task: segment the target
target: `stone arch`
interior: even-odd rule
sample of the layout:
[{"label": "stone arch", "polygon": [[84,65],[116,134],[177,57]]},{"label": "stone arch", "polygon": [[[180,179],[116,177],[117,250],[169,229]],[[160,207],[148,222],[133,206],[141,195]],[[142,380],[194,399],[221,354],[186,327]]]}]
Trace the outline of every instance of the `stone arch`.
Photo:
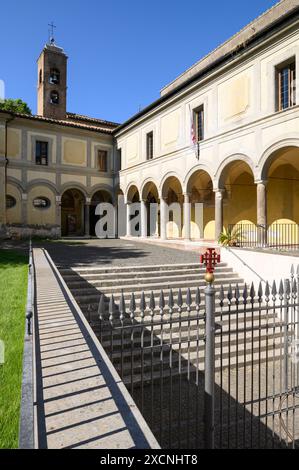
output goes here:
[{"label": "stone arch", "polygon": [[152,178],[147,178],[141,186],[141,199],[145,205],[146,215],[147,219],[146,224],[146,236],[150,236],[154,237],[160,235],[160,222],[159,199],[159,193],[157,185]]},{"label": "stone arch", "polygon": [[176,173],[170,172],[165,175],[162,181],[160,188],[160,199],[161,197],[165,200],[168,207],[168,217],[166,221],[166,238],[181,238],[183,230],[183,187],[180,179]]},{"label": "stone arch", "polygon": [[108,193],[111,197],[113,200],[114,195],[114,191],[112,187],[110,185],[104,184],[99,184],[92,187],[89,192],[90,193],[90,197],[93,198],[94,195],[99,191],[104,191]]},{"label": "stone arch", "polygon": [[47,180],[44,180],[40,179],[38,180],[34,180],[28,183],[27,186],[27,192],[28,192],[33,188],[37,186],[42,186],[46,187],[51,190],[52,190],[55,195],[59,195],[59,192],[55,184]]},{"label": "stone arch", "polygon": [[6,223],[9,224],[18,223],[22,223],[22,197],[23,189],[19,183],[18,180],[14,181],[8,178],[7,185],[7,191],[6,196],[9,196],[15,199],[15,205],[6,208]]},{"label": "stone arch", "polygon": [[258,163],[258,167],[257,180],[266,180],[268,171],[272,163],[277,157],[277,153],[285,148],[289,148],[293,147],[298,148],[299,146],[299,138],[294,138],[292,139],[285,139],[273,144],[265,150],[260,158]]},{"label": "stone arch", "polygon": [[96,225],[100,217],[95,214],[96,208],[100,203],[108,203],[113,205],[114,200],[114,196],[112,191],[107,188],[111,188],[107,185],[100,185],[98,190],[93,192],[90,203],[89,214],[89,218],[90,236],[96,236],[95,229]]},{"label": "stone arch", "polygon": [[208,164],[202,163],[201,164],[194,166],[190,169],[189,170],[185,176],[183,183],[183,191],[184,193],[188,193],[188,183],[193,174],[194,174],[198,171],[203,171],[209,175],[211,179],[212,180],[213,180],[213,176],[214,172],[213,172],[211,167]]},{"label": "stone arch", "polygon": [[220,166],[217,175],[216,188],[223,190],[223,224],[225,228],[237,225],[248,226],[250,227],[257,222],[257,197],[255,179],[254,167],[251,159],[243,155],[235,155],[225,160]]},{"label": "stone arch", "polygon": [[269,226],[269,238],[278,236],[280,242],[286,244],[290,243],[289,236],[290,231],[295,230],[296,234],[296,245],[299,241],[297,235],[297,227],[292,227],[299,224],[299,139],[287,139],[269,147],[263,154],[261,160],[260,171],[261,181],[264,181],[266,185],[267,217],[267,223]]},{"label": "stone arch", "polygon": [[85,198],[86,199],[90,196],[89,192],[86,187],[82,184],[78,182],[67,182],[69,183],[65,183],[61,186],[60,191],[61,197],[67,190],[72,189],[76,189],[79,191],[81,191]]},{"label": "stone arch", "polygon": [[74,185],[74,186],[65,189],[61,197],[61,228],[62,236],[83,236],[85,232],[85,220],[84,220],[86,196],[83,192]]},{"label": "stone arch", "polygon": [[211,240],[214,239],[215,229],[215,194],[213,188],[213,183],[211,173],[206,172],[206,167],[199,165],[193,168],[193,171],[188,172],[188,178],[185,182],[186,192],[188,194],[191,213],[190,222],[190,235],[192,239],[207,239]]},{"label": "stone arch", "polygon": [[[138,187],[136,183],[130,183],[127,187],[125,195],[125,198],[127,202],[136,202],[140,201],[140,192]],[[138,197],[138,201],[137,199]]]},{"label": "stone arch", "polygon": [[[48,225],[58,225],[59,223],[56,216],[56,202],[57,190],[55,186],[47,181],[45,182],[38,180],[30,183],[27,187],[27,221],[29,225],[45,226]],[[43,209],[34,206],[34,200],[39,197],[48,199],[50,203],[49,206]]]},{"label": "stone arch", "polygon": [[239,153],[241,154],[236,154],[230,155],[223,160],[217,169],[217,170],[214,177],[214,189],[224,189],[223,186],[223,181],[222,181],[225,174],[225,173],[231,164],[238,161],[246,163],[251,170],[252,173],[255,177],[256,169],[255,171],[255,166],[251,158],[244,154]]},{"label": "stone arch", "polygon": [[17,179],[13,177],[9,176],[7,179],[7,182],[17,187],[21,194],[26,192],[26,188],[24,184]]}]

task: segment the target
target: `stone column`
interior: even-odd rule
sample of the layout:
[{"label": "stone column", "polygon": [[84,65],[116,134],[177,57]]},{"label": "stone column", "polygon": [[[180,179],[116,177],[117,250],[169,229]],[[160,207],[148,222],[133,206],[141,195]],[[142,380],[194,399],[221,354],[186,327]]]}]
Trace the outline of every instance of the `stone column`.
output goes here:
[{"label": "stone column", "polygon": [[86,200],[84,210],[84,221],[85,233],[85,237],[90,237],[90,210],[91,200],[90,198],[86,198]]},{"label": "stone column", "polygon": [[27,193],[22,193],[21,198],[21,222],[23,226],[27,225],[28,221],[27,217],[28,205],[28,198]]},{"label": "stone column", "polygon": [[0,167],[0,226],[1,224],[5,225],[6,223],[6,186],[5,167],[5,163],[2,164],[4,165]]},{"label": "stone column", "polygon": [[55,224],[58,226],[57,231],[57,236],[61,237],[61,196],[56,196],[56,205],[55,220]]},{"label": "stone column", "polygon": [[141,229],[140,234],[141,232],[141,237],[145,238],[146,236],[147,238],[147,209],[146,202],[145,200],[141,200],[140,203],[140,215]]},{"label": "stone column", "polygon": [[185,240],[190,240],[191,238],[191,209],[190,196],[187,192],[185,195],[184,193],[184,236]]},{"label": "stone column", "polygon": [[258,241],[259,245],[264,246],[267,242],[267,181],[263,180],[256,182],[257,188],[257,215],[258,237]]},{"label": "stone column", "polygon": [[132,236],[131,223],[130,217],[131,215],[131,204],[128,200],[126,203],[126,218],[127,222],[126,231],[126,236]]},{"label": "stone column", "polygon": [[167,237],[167,205],[166,198],[165,200],[162,196],[160,199],[160,236],[162,240],[165,240]]},{"label": "stone column", "polygon": [[215,239],[217,242],[220,234],[223,230],[223,203],[224,189],[216,189],[215,192]]}]

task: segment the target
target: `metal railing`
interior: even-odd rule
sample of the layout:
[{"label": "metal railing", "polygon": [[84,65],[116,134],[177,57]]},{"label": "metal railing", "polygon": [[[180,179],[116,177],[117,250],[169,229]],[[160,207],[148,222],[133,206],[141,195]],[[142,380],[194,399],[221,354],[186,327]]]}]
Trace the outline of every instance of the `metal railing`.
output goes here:
[{"label": "metal railing", "polygon": [[33,330],[32,326],[34,314],[35,298],[35,273],[33,256],[32,243],[30,239],[29,248],[28,279],[27,290],[26,318],[24,342],[23,361],[22,389],[20,415],[19,444],[19,449],[30,449],[34,448],[34,413],[33,409],[34,403],[33,367]]},{"label": "metal railing", "polygon": [[277,286],[267,284],[264,290],[261,283],[256,291],[254,286],[222,286],[217,292],[214,286],[207,286],[204,292],[198,288],[194,293],[189,289],[174,296],[172,290],[161,291],[158,303],[152,293],[147,297],[143,291],[137,303],[134,294],[128,299],[122,294],[118,306],[112,297],[101,296],[98,311],[100,320],[97,331],[99,338],[162,448],[282,448],[299,446],[299,369],[298,365],[299,337],[299,270],[296,277],[292,269],[291,277]]},{"label": "metal railing", "polygon": [[236,246],[242,247],[253,248],[268,247],[268,248],[284,250],[299,250],[299,225],[288,223],[278,223],[276,224],[261,226],[257,226],[253,224],[229,224],[229,230],[237,232],[237,241]]}]

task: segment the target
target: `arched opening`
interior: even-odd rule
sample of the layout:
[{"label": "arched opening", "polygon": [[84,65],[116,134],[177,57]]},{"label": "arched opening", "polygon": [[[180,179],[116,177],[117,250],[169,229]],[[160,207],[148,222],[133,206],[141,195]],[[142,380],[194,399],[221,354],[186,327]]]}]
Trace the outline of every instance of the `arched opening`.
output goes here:
[{"label": "arched opening", "polygon": [[55,68],[51,68],[50,72],[49,81],[50,84],[58,85],[60,82],[60,74],[59,70]]},{"label": "arched opening", "polygon": [[59,93],[56,91],[52,91],[50,94],[50,100],[51,104],[53,104],[58,105],[59,103]]},{"label": "arched opening", "polygon": [[168,206],[168,210],[172,212],[171,219],[166,222],[166,237],[169,238],[174,238],[174,239],[182,237],[183,218],[183,200],[182,187],[180,181],[174,176],[169,176],[165,181],[162,187],[162,196],[165,200]]},{"label": "arched opening", "polygon": [[223,224],[226,229],[230,226],[240,225],[244,226],[244,230],[251,230],[251,227],[257,223],[257,199],[256,186],[251,168],[247,163],[242,160],[235,160],[227,165],[223,170],[220,176],[219,188],[224,189],[223,200]]},{"label": "arched opening", "polygon": [[84,236],[84,210],[85,198],[83,194],[80,190],[76,189],[70,189],[65,191],[61,199],[61,230],[62,236]]},{"label": "arched opening", "polygon": [[100,203],[108,203],[112,204],[112,197],[110,193],[108,191],[104,190],[98,190],[93,196],[91,200],[90,213],[90,234],[91,236],[95,236],[95,227],[100,217],[101,216],[99,216],[95,214],[96,208]]},{"label": "arched opening", "polygon": [[160,220],[159,201],[159,197],[158,190],[156,186],[153,182],[149,181],[144,186],[142,192],[142,200],[144,200],[146,204],[147,218],[147,236],[155,237],[160,236]]},{"label": "arched opening", "polygon": [[203,170],[196,170],[190,177],[187,184],[187,193],[189,194],[191,207],[191,222],[190,233],[192,239],[200,239],[213,240],[215,232],[215,197],[212,180],[209,174]]},{"label": "arched opening", "polygon": [[[129,204],[140,203],[140,197],[138,188],[135,185],[131,185],[128,190],[127,193],[127,201]],[[139,209],[133,210],[130,206],[130,220],[131,220],[139,215],[140,215],[140,206]],[[140,236],[141,229],[140,224],[138,221],[134,227],[134,233],[138,236]]]},{"label": "arched opening", "polygon": [[299,147],[290,146],[280,149],[272,154],[268,159],[264,167],[263,176],[267,181],[267,222],[268,226],[269,240],[274,239],[278,242],[284,244],[298,244],[298,239],[297,226],[299,223]]}]

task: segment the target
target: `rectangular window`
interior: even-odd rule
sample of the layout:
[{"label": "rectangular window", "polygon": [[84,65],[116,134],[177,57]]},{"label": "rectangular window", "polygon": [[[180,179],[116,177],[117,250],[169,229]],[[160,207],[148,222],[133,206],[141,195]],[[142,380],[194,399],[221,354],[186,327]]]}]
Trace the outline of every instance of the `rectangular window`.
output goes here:
[{"label": "rectangular window", "polygon": [[196,141],[198,142],[204,140],[204,107],[203,105],[194,111],[194,117],[195,133]]},{"label": "rectangular window", "polygon": [[108,152],[104,150],[98,150],[98,170],[102,172],[107,172],[108,153]]},{"label": "rectangular window", "polygon": [[122,152],[120,148],[118,151],[118,171],[121,171],[122,169]]},{"label": "rectangular window", "polygon": [[295,60],[286,64],[277,67],[276,72],[276,88],[277,106],[277,110],[280,111],[296,105],[296,73]]},{"label": "rectangular window", "polygon": [[153,158],[153,132],[148,132],[146,136],[146,156],[147,160],[149,160]]},{"label": "rectangular window", "polygon": [[36,141],[36,164],[39,165],[48,165],[48,142],[40,141]]}]

